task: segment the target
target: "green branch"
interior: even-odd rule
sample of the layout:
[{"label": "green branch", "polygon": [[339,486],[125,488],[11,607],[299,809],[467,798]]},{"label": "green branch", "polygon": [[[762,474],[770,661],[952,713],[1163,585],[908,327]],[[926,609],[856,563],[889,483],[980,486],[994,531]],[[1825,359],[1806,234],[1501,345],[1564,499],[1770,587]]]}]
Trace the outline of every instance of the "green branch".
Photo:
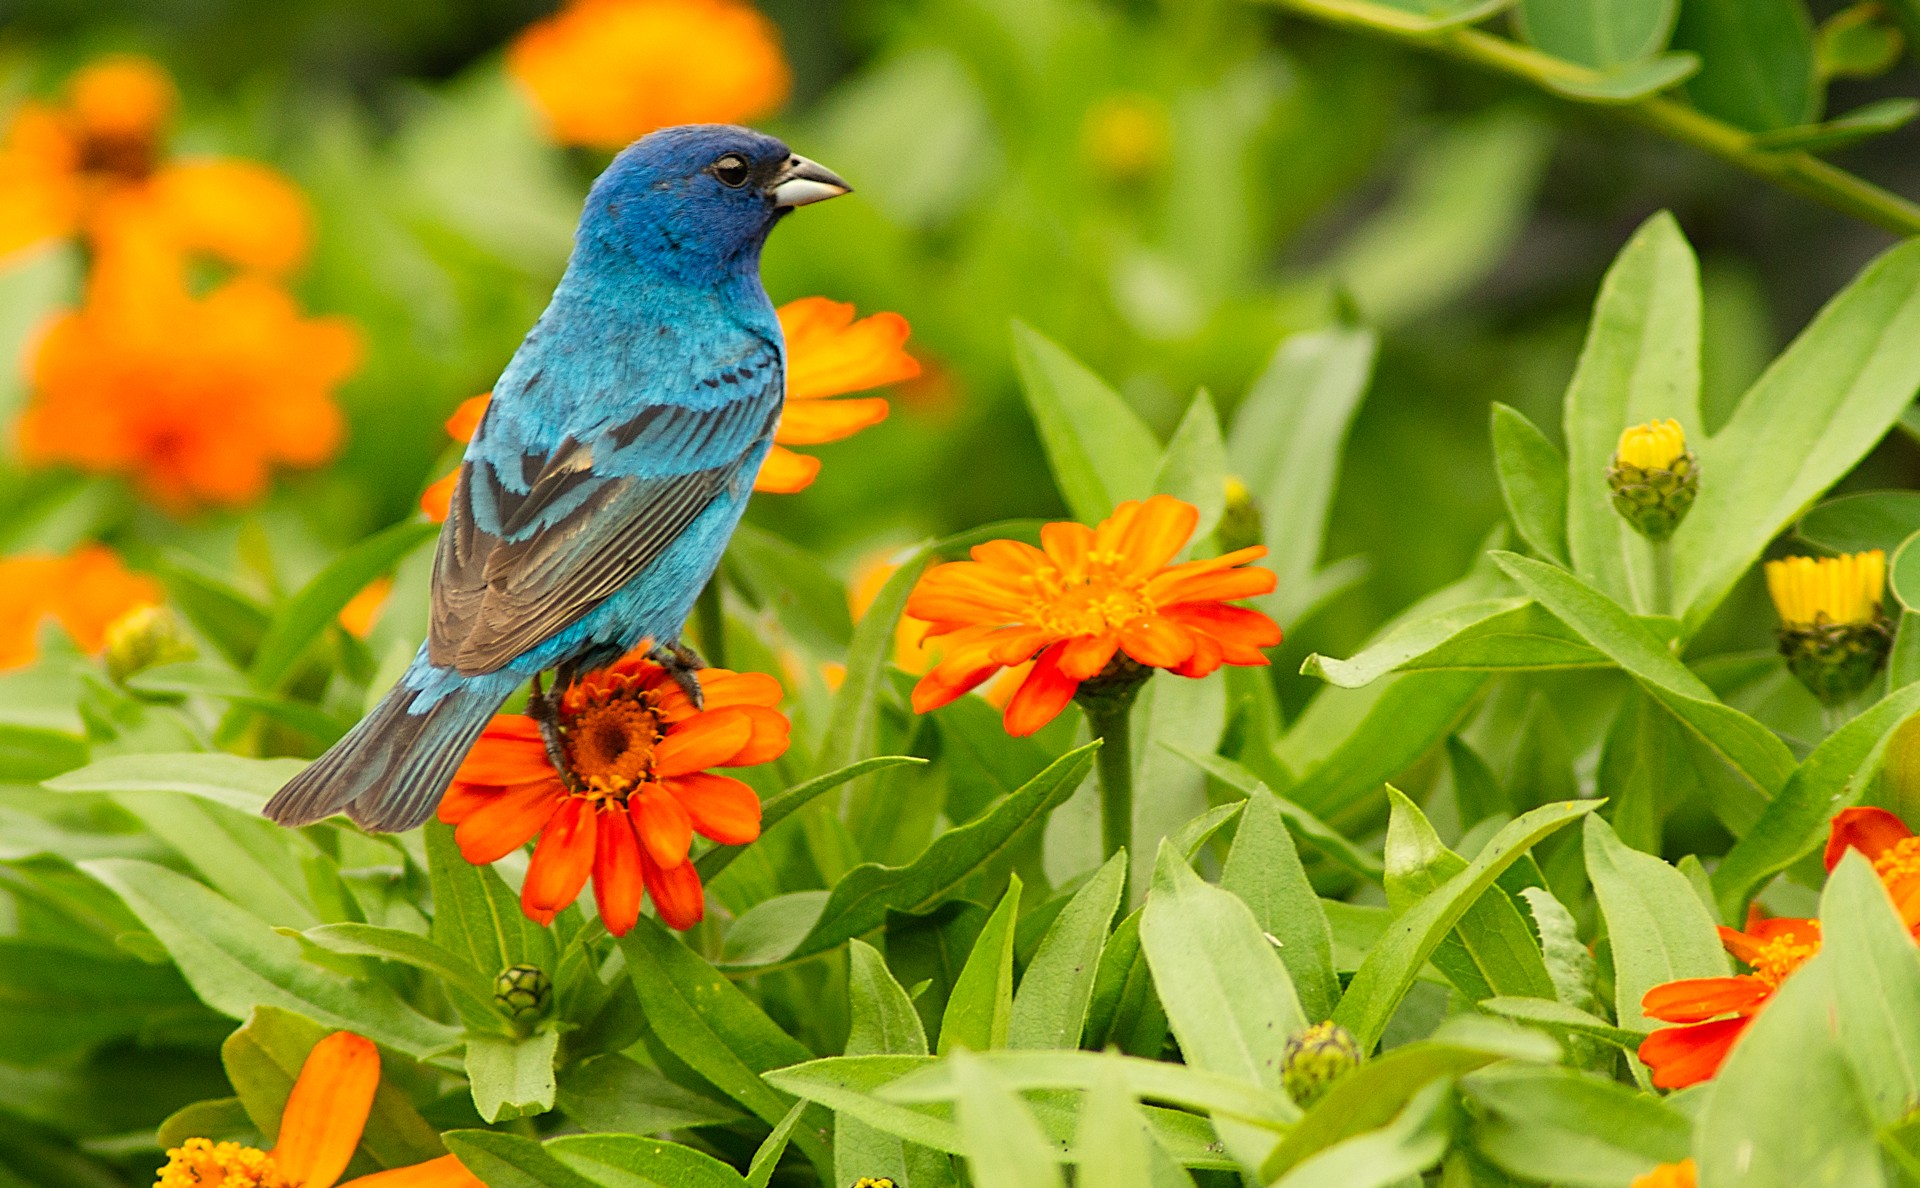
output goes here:
[{"label": "green branch", "polygon": [[1684,76],[1674,71],[1656,83],[1658,62],[1641,64],[1648,87],[1622,87],[1623,76],[1586,67],[1459,23],[1435,23],[1410,12],[1366,0],[1266,0],[1276,7],[1323,23],[1356,30],[1442,54],[1530,84],[1565,99],[1607,109],[1794,192],[1902,236],[1920,235],[1920,205],[1835,167],[1805,151],[1765,149],[1749,132],[1656,93]]}]

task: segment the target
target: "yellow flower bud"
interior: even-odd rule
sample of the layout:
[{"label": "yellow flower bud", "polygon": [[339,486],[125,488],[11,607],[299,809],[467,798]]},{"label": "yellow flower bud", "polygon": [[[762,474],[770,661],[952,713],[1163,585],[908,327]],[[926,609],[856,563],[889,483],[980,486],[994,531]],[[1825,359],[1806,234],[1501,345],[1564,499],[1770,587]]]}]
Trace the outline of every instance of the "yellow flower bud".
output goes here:
[{"label": "yellow flower bud", "polygon": [[1629,428],[1622,433],[1607,478],[1617,512],[1645,537],[1658,543],[1670,537],[1690,508],[1698,491],[1699,469],[1696,457],[1688,450],[1681,425],[1671,418]]},{"label": "yellow flower bud", "polygon": [[116,682],[123,682],[134,674],[157,665],[194,659],[197,651],[171,610],[158,604],[144,604],[120,616],[106,627],[104,657],[110,675]]},{"label": "yellow flower bud", "polygon": [[1163,104],[1149,95],[1112,95],[1095,104],[1088,112],[1083,133],[1084,150],[1093,166],[1105,176],[1122,179],[1143,177],[1159,169],[1168,158],[1171,142],[1170,120]]},{"label": "yellow flower bud", "polygon": [[1670,418],[1628,428],[1621,435],[1616,451],[1616,462],[1646,470],[1668,470],[1687,453],[1684,431],[1676,420]]},{"label": "yellow flower bud", "polygon": [[1777,636],[1790,670],[1826,705],[1840,705],[1865,690],[1885,662],[1892,646],[1892,625],[1882,611],[1886,581],[1886,556],[1880,549],[1824,559],[1797,555],[1766,563],[1765,571],[1769,592],[1782,622]]},{"label": "yellow flower bud", "polygon": [[1225,495],[1223,511],[1216,530],[1216,540],[1225,551],[1233,551],[1262,543],[1264,536],[1263,518],[1260,506],[1245,482],[1236,475],[1228,475],[1225,480]]}]

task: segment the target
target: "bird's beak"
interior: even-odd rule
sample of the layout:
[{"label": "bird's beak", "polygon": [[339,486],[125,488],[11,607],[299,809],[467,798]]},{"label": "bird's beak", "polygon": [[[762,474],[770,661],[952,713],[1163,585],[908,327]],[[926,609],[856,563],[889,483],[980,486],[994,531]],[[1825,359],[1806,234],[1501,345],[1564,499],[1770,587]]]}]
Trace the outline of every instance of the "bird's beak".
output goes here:
[{"label": "bird's beak", "polygon": [[810,204],[850,193],[853,188],[832,171],[810,160],[796,155],[791,157],[768,190],[777,208],[787,209]]}]

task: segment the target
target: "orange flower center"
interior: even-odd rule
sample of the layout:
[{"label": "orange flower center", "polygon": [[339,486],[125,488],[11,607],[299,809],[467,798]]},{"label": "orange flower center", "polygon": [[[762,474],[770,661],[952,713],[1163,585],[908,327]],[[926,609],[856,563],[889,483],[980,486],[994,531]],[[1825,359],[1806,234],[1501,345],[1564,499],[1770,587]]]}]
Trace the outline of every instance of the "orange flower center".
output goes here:
[{"label": "orange flower center", "polygon": [[1031,604],[1030,619],[1036,625],[1064,637],[1096,635],[1115,630],[1155,609],[1154,603],[1144,595],[1145,579],[1119,576],[1110,571],[1125,558],[1118,551],[1088,554],[1088,572],[1074,577],[1051,565],[1034,574],[1021,576],[1020,582]]},{"label": "orange flower center", "polygon": [[1873,865],[1883,884],[1891,888],[1899,880],[1920,876],[1920,835],[1902,839],[1881,852],[1874,860]]},{"label": "orange flower center", "polygon": [[1750,963],[1754,976],[1777,988],[1787,977],[1818,952],[1820,945],[1818,937],[1806,937],[1791,934],[1775,937],[1758,946]]},{"label": "orange flower center", "polygon": [[213,1143],[206,1138],[190,1138],[180,1147],[168,1151],[168,1162],[159,1172],[154,1188],[299,1188],[281,1176],[271,1155],[257,1149],[230,1142]]},{"label": "orange flower center", "polygon": [[590,692],[588,703],[563,715],[562,725],[567,761],[578,794],[595,800],[612,799],[623,800],[641,784],[651,781],[654,753],[665,729],[650,698],[621,679],[611,690]]}]

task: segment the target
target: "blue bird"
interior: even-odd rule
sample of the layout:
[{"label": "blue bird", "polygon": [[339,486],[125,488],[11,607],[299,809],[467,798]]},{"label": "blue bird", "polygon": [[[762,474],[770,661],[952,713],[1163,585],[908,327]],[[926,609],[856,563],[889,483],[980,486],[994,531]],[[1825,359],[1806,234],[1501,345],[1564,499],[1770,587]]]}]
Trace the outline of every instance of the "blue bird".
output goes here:
[{"label": "blue bird", "polygon": [[657,131],[623,150],[591,187],[567,268],[550,302],[494,386],[492,401],[465,455],[434,559],[430,633],[403,676],[361,723],[269,800],[264,813],[284,825],[306,825],[341,810],[368,830],[400,831],[425,822],[485,724],[515,689],[552,669],[560,686],[652,639],[655,653],[698,700],[698,658],[678,643],[686,619],[739,521],[784,406],[785,366],[783,335],[758,270],[769,230],[792,208],[850,192],[845,181],[771,137],[733,126],[693,125]]}]

